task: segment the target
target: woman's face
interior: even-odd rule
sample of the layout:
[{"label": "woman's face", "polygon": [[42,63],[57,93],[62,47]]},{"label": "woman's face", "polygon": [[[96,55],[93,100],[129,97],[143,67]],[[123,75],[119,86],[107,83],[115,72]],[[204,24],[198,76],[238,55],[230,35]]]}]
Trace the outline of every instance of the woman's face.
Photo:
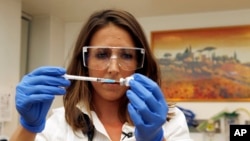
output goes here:
[{"label": "woman's face", "polygon": [[[127,31],[112,24],[110,24],[95,33],[90,43],[90,46],[98,46],[119,47],[125,47],[134,48],[134,44],[132,39]],[[119,50],[118,50],[114,48],[109,51],[111,55],[110,56],[114,59],[109,59],[109,63],[108,65],[96,63],[95,59],[89,59],[88,62],[90,64],[95,64],[98,68],[98,64],[100,67],[107,66],[105,69],[99,70],[97,70],[89,68],[89,76],[93,77],[106,78],[114,79],[119,81],[120,78],[124,78],[129,76],[133,74],[135,70],[125,70],[120,66],[118,61],[117,56],[119,57]],[[107,83],[91,82],[93,86],[94,90],[93,95],[94,93],[94,99],[100,101],[98,100],[114,101],[119,100],[125,93],[128,87],[122,86],[121,87],[119,83]],[[105,55],[101,54],[100,57],[107,56],[105,52]]]}]

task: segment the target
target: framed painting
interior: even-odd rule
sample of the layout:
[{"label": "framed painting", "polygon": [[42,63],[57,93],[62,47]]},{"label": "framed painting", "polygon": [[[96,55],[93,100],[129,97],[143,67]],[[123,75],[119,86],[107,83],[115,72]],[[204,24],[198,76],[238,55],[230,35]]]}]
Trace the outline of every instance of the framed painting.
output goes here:
[{"label": "framed painting", "polygon": [[161,69],[162,81],[162,89],[167,99],[171,101],[250,101],[250,25],[244,25],[240,26],[216,27],[207,28],[158,31],[151,32],[151,49],[156,57]]}]

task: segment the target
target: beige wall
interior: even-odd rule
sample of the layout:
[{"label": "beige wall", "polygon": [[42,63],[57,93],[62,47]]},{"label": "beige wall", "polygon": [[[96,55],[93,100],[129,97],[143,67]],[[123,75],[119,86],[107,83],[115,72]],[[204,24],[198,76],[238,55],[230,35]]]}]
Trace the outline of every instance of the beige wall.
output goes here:
[{"label": "beige wall", "polygon": [[[54,17],[50,15],[44,15],[42,16],[33,16],[32,19],[31,33],[30,42],[28,70],[27,71],[29,72],[38,67],[43,66],[64,66],[65,64],[65,59],[64,55],[65,50],[64,41],[64,22],[60,19],[56,17]],[[58,107],[62,105],[62,97],[58,96],[59,97],[56,97],[53,103],[52,108],[54,108]]]},{"label": "beige wall", "polygon": [[[3,135],[10,136],[18,124],[18,115],[15,109],[14,101],[15,91],[15,87],[20,80],[21,68],[21,59],[21,14],[22,16],[21,7],[21,0],[0,0],[0,65],[0,92],[4,91],[11,92],[11,98],[12,116],[11,121],[4,124]],[[64,23],[59,19],[55,17],[48,15],[43,15],[45,16],[32,17],[32,23],[30,49],[28,71],[30,71],[39,66],[46,65],[51,65],[64,66]],[[61,97],[57,97],[52,107],[57,107],[62,104],[61,101]]]},{"label": "beige wall", "polygon": [[28,71],[30,71],[42,65],[57,65],[61,66],[64,65],[64,25],[63,21],[56,17],[54,17],[50,15],[44,15],[42,16],[38,16],[32,17],[31,35],[30,44],[30,49],[29,58],[30,58],[28,67]]},{"label": "beige wall", "polygon": [[[11,93],[11,102],[15,103],[14,102],[14,88],[16,84],[19,80],[20,68],[20,45],[21,23],[21,4],[20,0],[0,0],[0,92],[6,92],[6,91]],[[17,123],[17,115],[14,108],[14,105],[12,105],[13,108],[12,113],[12,117],[11,122],[5,123],[4,126],[3,134],[5,135],[9,135],[12,131],[12,129],[16,127]]]}]

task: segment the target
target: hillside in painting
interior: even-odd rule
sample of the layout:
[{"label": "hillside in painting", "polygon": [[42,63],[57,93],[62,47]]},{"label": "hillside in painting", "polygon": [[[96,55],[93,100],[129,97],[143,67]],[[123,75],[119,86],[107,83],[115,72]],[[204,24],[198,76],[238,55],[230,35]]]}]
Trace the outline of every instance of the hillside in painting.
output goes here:
[{"label": "hillside in painting", "polygon": [[202,50],[203,51],[210,51],[209,55],[203,53],[197,54],[193,53],[191,48],[187,48],[183,53],[177,53],[174,57],[167,53],[163,57],[158,59],[161,68],[162,76],[162,87],[163,91],[167,98],[167,99],[178,100],[222,100],[229,99],[227,100],[243,99],[250,98],[250,67],[248,63],[242,63],[238,60],[236,52],[233,56],[221,55],[216,55],[216,52],[210,52],[215,48],[209,47]]}]

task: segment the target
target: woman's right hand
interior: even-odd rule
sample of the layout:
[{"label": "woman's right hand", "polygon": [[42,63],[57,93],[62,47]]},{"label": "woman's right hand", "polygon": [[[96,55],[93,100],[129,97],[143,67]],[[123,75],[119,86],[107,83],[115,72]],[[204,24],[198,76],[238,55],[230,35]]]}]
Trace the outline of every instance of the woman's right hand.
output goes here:
[{"label": "woman's right hand", "polygon": [[28,130],[35,133],[40,132],[44,129],[47,114],[54,99],[55,95],[62,95],[66,93],[65,87],[70,86],[70,81],[61,76],[67,72],[64,68],[58,67],[41,67],[36,69],[30,73],[24,76],[20,83],[16,86],[16,94],[15,98],[16,102],[16,108],[20,115],[20,122],[23,127]]}]

